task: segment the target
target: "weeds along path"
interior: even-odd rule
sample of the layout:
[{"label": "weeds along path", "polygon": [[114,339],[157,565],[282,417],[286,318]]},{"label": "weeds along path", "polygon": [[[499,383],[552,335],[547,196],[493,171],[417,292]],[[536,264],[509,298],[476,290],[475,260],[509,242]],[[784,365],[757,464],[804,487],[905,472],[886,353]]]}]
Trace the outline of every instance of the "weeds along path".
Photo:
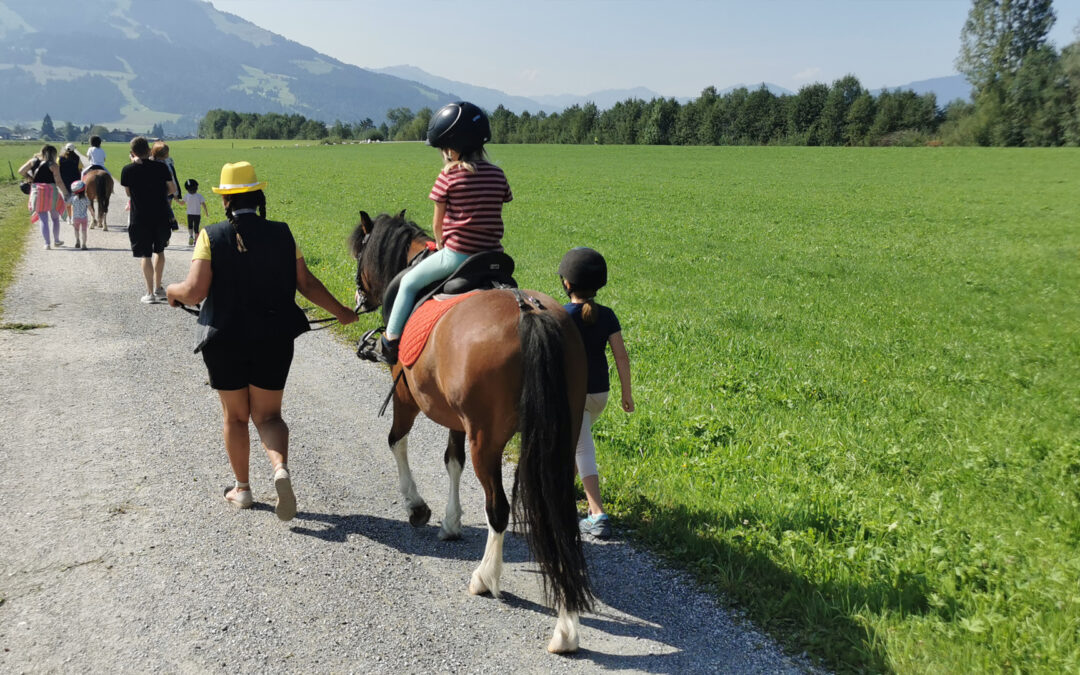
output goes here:
[{"label": "weeds along path", "polygon": [[[46,252],[36,231],[28,238],[26,256],[6,299],[3,320],[24,328],[0,330],[0,512],[0,672],[46,671],[313,672],[594,672],[598,669],[647,672],[773,672],[805,669],[759,633],[739,624],[683,576],[658,566],[652,557],[619,542],[586,545],[599,604],[596,613],[582,618],[581,653],[566,659],[545,653],[554,618],[542,603],[537,572],[520,537],[507,537],[503,600],[467,595],[466,584],[483,551],[486,535],[482,493],[470,470],[462,480],[465,534],[461,542],[438,542],[436,521],[416,531],[409,526],[398,498],[396,472],[385,442],[390,419],[375,417],[390,380],[382,368],[362,363],[327,331],[300,336],[283,410],[292,433],[291,462],[301,513],[288,525],[273,517],[269,467],[257,445],[252,450],[253,511],[235,511],[220,498],[231,477],[222,444],[220,408],[199,357],[193,354],[193,317],[166,305],[143,305],[141,274],[127,246],[122,195],[114,202],[109,232],[90,231],[91,251],[74,250],[70,227],[63,224],[66,247]],[[422,421],[414,431],[411,456],[418,485],[437,515],[445,508],[444,431]],[[174,245],[167,248],[166,283],[186,275],[191,247]]]}]

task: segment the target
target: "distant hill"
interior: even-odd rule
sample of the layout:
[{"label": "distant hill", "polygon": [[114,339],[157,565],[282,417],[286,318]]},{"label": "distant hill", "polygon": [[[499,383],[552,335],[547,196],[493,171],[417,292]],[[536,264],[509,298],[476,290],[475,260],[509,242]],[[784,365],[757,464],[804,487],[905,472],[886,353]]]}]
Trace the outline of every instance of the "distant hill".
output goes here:
[{"label": "distant hill", "polygon": [[[963,75],[950,76],[935,78],[913,82],[895,87],[885,87],[889,90],[911,90],[920,95],[931,92],[935,94],[938,106],[943,107],[952,101],[958,99],[966,101],[971,101],[972,87]],[[872,95],[877,96],[883,89],[871,90]]]},{"label": "distant hill", "polygon": [[[533,97],[545,106],[549,106],[561,110],[574,105],[583,105],[589,102],[593,103],[601,110],[612,108],[615,104],[630,99],[639,99],[647,101],[656,98],[666,98],[662,95],[643,86],[630,89],[610,89],[593,92],[583,95],[564,94],[560,95],[537,96]],[[679,99],[683,101],[687,99]]]},{"label": "distant hill", "polygon": [[796,93],[781,86],[766,82],[759,82],[751,84],[739,84],[729,87],[718,92],[722,96],[728,94],[737,89],[741,88],[745,88],[752,92],[758,90],[763,86],[769,91],[776,96],[793,95]]},{"label": "distant hill", "polygon": [[530,98],[510,95],[498,90],[451,80],[431,74],[419,68],[408,65],[399,65],[374,70],[374,72],[390,75],[406,80],[410,80],[438,90],[448,92],[453,98],[472,102],[487,110],[494,110],[500,105],[517,114],[526,111],[534,113],[544,109],[543,105],[536,100]]},{"label": "distant hill", "polygon": [[[496,89],[480,87],[434,75],[414,66],[400,65],[374,70],[377,72],[392,75],[457,95],[491,111],[501,105],[517,114],[526,111],[531,113],[544,112],[559,112],[573,105],[584,105],[591,101],[601,110],[609,109],[618,103],[631,99],[649,100],[666,97],[650,89],[643,87],[604,90],[583,94],[537,95],[527,97],[511,95]],[[740,87],[746,87],[752,91],[764,86],[777,96],[794,94],[789,89],[770,83],[762,82],[753,84],[738,84],[722,90],[720,94],[726,94]],[[682,105],[696,97],[675,97]]]},{"label": "distant hill", "polygon": [[573,105],[583,105],[591,101],[601,110],[613,107],[616,103],[633,98],[649,100],[663,96],[646,88],[603,90],[582,95],[572,94],[532,96],[527,97],[511,95],[496,89],[480,87],[434,75],[414,66],[400,65],[374,70],[378,72],[411,80],[440,90],[453,93],[490,111],[501,105],[517,114],[526,111],[534,114],[541,111],[549,113],[559,112]]},{"label": "distant hill", "polygon": [[0,123],[39,123],[47,112],[56,122],[95,123],[144,131],[161,121],[169,131],[193,130],[197,119],[214,107],[248,112],[298,114],[330,123],[336,119],[351,122],[369,118],[380,124],[391,107],[437,107],[453,97],[429,86],[349,65],[261,28],[199,0],[156,2],[124,0],[15,2],[0,0]]}]

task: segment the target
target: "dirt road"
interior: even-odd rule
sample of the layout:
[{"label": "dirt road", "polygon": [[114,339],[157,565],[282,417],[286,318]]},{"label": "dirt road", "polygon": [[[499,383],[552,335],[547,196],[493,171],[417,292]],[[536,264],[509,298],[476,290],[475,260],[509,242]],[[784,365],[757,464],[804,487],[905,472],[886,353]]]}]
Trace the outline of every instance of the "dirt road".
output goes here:
[{"label": "dirt road", "polygon": [[[416,481],[435,514],[430,525],[414,531],[403,515],[393,461],[384,443],[390,420],[375,415],[390,382],[386,370],[360,361],[327,331],[300,336],[283,410],[292,433],[290,465],[301,512],[287,525],[273,517],[269,466],[260,450],[253,448],[252,477],[256,509],[237,512],[220,498],[231,477],[222,444],[220,409],[200,358],[192,353],[193,317],[164,305],[141,305],[142,279],[121,227],[124,200],[114,200],[110,232],[91,231],[89,251],[73,250],[70,227],[63,225],[68,246],[46,252],[35,232],[5,306],[3,321],[45,325],[31,330],[0,330],[0,599],[0,671],[5,672],[597,672],[768,672],[804,670],[805,664],[784,656],[769,639],[739,623],[684,577],[618,539],[586,546],[598,600],[597,613],[582,617],[581,652],[562,658],[544,651],[555,617],[542,603],[537,573],[521,537],[507,537],[503,599],[468,596],[466,584],[483,551],[486,534],[482,493],[470,469],[463,478],[464,538],[447,544],[435,537],[448,483],[441,462],[444,431],[421,421],[409,443]],[[173,245],[167,251],[166,283],[184,277],[191,248]]]}]

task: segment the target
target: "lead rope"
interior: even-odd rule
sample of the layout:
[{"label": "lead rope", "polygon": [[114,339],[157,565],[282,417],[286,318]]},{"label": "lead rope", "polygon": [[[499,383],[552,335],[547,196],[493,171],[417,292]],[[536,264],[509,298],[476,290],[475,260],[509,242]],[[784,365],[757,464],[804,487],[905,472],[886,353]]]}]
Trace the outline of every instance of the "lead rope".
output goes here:
[{"label": "lead rope", "polygon": [[[327,317],[325,318],[308,320],[309,325],[314,326],[317,324],[323,324],[325,325],[310,328],[311,331],[324,329],[334,325],[332,324],[338,320],[334,317]],[[201,307],[198,305],[191,307],[181,304],[177,304],[177,306],[184,311],[197,317],[200,316],[201,311]]]}]

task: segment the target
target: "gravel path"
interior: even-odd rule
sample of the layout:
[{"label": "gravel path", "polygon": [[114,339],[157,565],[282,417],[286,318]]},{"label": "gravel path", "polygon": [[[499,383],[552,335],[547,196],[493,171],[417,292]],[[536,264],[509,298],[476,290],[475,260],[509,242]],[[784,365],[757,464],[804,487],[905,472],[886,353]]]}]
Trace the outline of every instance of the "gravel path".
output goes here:
[{"label": "gravel path", "polygon": [[[220,409],[200,358],[191,353],[193,317],[164,305],[141,305],[142,281],[122,227],[123,198],[114,200],[110,232],[90,231],[90,251],[73,250],[70,226],[62,226],[67,247],[45,252],[36,231],[5,303],[3,321],[48,325],[34,330],[0,330],[0,512],[0,672],[496,672],[790,672],[807,670],[805,662],[784,656],[771,640],[736,620],[682,574],[663,568],[653,557],[618,540],[586,544],[598,611],[582,618],[581,652],[566,658],[545,652],[555,618],[542,601],[536,571],[521,537],[507,537],[502,600],[469,596],[465,586],[484,549],[486,534],[482,492],[470,469],[463,475],[464,538],[443,543],[435,537],[446,498],[445,431],[421,419],[410,440],[415,479],[435,514],[430,525],[416,531],[408,525],[397,490],[396,471],[385,442],[390,420],[375,415],[390,382],[385,369],[356,360],[351,348],[324,331],[299,337],[283,413],[292,431],[291,466],[300,512],[288,525],[273,517],[269,465],[256,445],[252,455],[253,511],[235,511],[220,498],[231,477],[222,444]],[[166,283],[185,276],[191,248],[173,245],[167,251]]]}]

